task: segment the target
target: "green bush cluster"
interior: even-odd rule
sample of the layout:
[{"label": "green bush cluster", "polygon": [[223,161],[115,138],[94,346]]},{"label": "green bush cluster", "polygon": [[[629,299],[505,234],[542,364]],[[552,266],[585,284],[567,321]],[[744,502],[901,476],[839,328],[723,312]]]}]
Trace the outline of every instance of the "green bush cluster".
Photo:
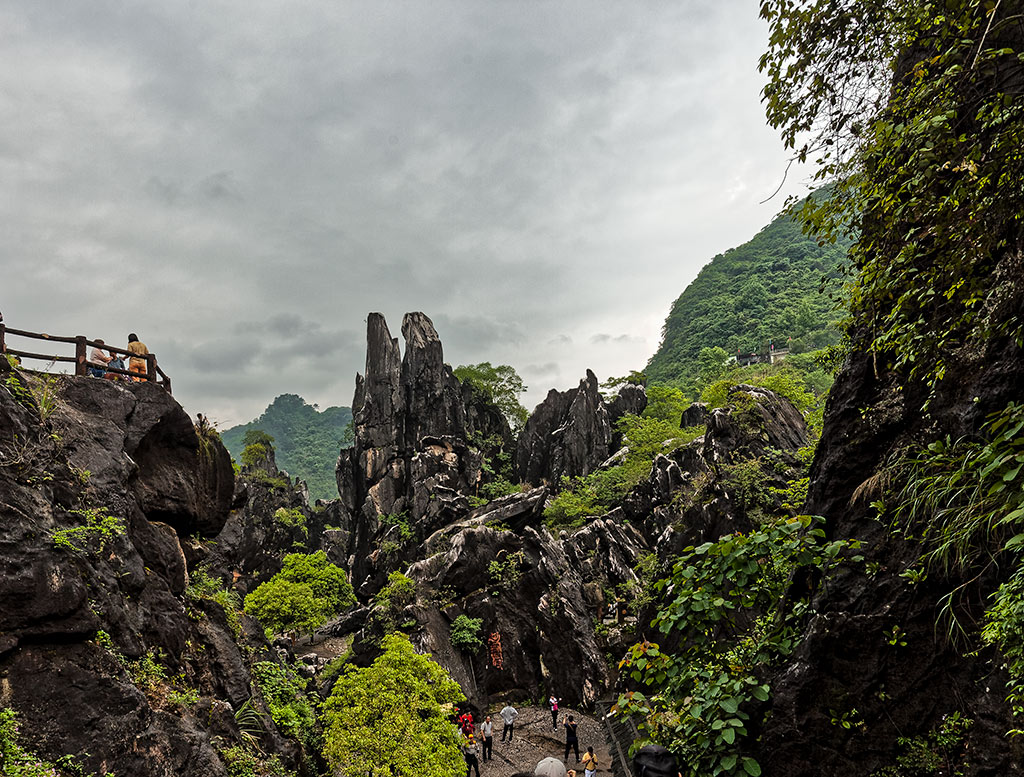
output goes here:
[{"label": "green bush cluster", "polygon": [[453,647],[465,653],[472,653],[478,650],[484,645],[480,637],[480,633],[483,623],[482,619],[471,618],[463,614],[457,617],[452,624],[450,631],[450,640]]},{"label": "green bush cluster", "polygon": [[274,516],[275,521],[280,525],[288,529],[298,529],[299,533],[304,539],[308,538],[308,529],[306,516],[300,508],[290,508],[280,507],[275,511]]},{"label": "green bush cluster", "polygon": [[107,513],[104,507],[73,509],[68,513],[84,518],[85,524],[77,527],[53,530],[50,535],[55,547],[74,552],[83,552],[90,550],[98,553],[104,551],[114,539],[124,535],[126,530],[122,519]]},{"label": "green bush cluster", "polygon": [[316,710],[305,693],[306,681],[289,668],[274,662],[265,661],[254,664],[252,668],[253,676],[268,707],[272,718],[279,730],[300,742],[313,751],[318,750],[321,744],[321,734],[317,723]]},{"label": "green bush cluster", "polygon": [[295,773],[284,767],[277,755],[267,755],[239,745],[230,747],[219,750],[219,754],[226,767],[229,777],[295,777]]},{"label": "green bush cluster", "polygon": [[239,594],[229,588],[221,581],[210,577],[205,567],[199,567],[190,574],[189,581],[185,593],[187,599],[192,602],[203,600],[211,601],[217,604],[223,609],[226,619],[236,638],[240,638],[242,633],[242,627],[239,613],[243,607]]},{"label": "green bush cluster", "polygon": [[285,557],[282,570],[245,597],[245,611],[260,620],[269,636],[287,631],[310,633],[332,616],[356,602],[355,595],[343,569],[327,561],[325,551],[318,551],[312,554],[293,553]]},{"label": "green bush cluster", "polygon": [[385,764],[393,774],[415,774],[424,777],[447,777],[462,773],[466,765],[460,750],[460,737],[451,718],[453,706],[465,699],[459,687],[444,670],[427,656],[417,654],[408,639],[401,635],[391,633],[382,640],[383,653],[371,666],[363,668],[349,666],[335,684],[323,712],[326,758],[334,774],[377,774]]}]

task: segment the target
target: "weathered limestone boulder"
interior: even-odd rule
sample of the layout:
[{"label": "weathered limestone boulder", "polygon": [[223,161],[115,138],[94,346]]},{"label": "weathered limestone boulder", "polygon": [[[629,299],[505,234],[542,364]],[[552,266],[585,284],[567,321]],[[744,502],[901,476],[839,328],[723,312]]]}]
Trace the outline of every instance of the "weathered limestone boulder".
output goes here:
[{"label": "weathered limestone boulder", "polygon": [[123,383],[76,380],[63,383],[61,398],[49,420],[62,440],[70,466],[88,474],[89,484],[100,494],[116,484],[130,479],[134,496],[148,519],[172,525],[180,535],[199,533],[210,537],[219,531],[227,517],[233,495],[234,477],[228,452],[215,436],[199,438],[189,417],[165,390],[151,383]]},{"label": "weathered limestone boulder", "polygon": [[597,377],[590,370],[577,388],[562,393],[553,389],[530,417],[518,440],[516,458],[516,472],[519,480],[535,485],[545,484],[558,489],[563,477],[574,477],[588,474],[598,468],[611,454],[612,435],[610,417],[599,391]]},{"label": "weathered limestone boulder", "polygon": [[[544,529],[526,528],[520,534],[479,525],[466,527],[443,540],[446,549],[412,565],[407,572],[426,591],[444,590],[454,594],[454,602],[441,610],[428,593],[420,598],[420,606],[409,610],[420,624],[413,638],[452,672],[472,701],[481,707],[493,693],[518,700],[533,697],[541,684],[552,689],[569,704],[590,705],[605,691],[610,680],[608,667],[590,627],[594,612],[584,599],[584,581],[561,542]],[[460,614],[482,619],[485,648],[470,656],[451,647],[449,625]]]},{"label": "weathered limestone boulder", "polygon": [[621,386],[618,393],[607,406],[609,421],[612,432],[610,450],[618,452],[623,443],[623,434],[616,429],[619,420],[626,414],[641,415],[646,408],[648,403],[646,392],[643,386],[636,384],[626,384]]},{"label": "weathered limestone boulder", "polygon": [[786,399],[766,388],[740,384],[729,388],[727,407],[712,411],[708,423],[704,456],[714,463],[733,463],[740,459],[761,458],[775,451],[782,451],[790,457],[800,448],[808,445],[807,426],[802,414]]},{"label": "weathered limestone boulder", "polygon": [[681,428],[703,427],[708,422],[710,415],[706,404],[699,402],[694,402],[687,407],[682,413],[680,423]]},{"label": "weathered limestone boulder", "polygon": [[[11,371],[5,359],[0,359],[0,674],[0,705],[19,712],[23,745],[51,761],[72,753],[88,771],[154,777],[182,774],[227,775],[218,748],[242,741],[233,713],[253,694],[248,664],[253,660],[275,660],[259,629],[243,616],[232,626],[220,604],[187,596],[186,587],[193,574],[184,551],[224,525],[233,494],[230,460],[224,472],[218,440],[196,433],[187,415],[162,388],[146,384],[119,384],[87,377],[60,377],[43,387],[45,379]],[[148,654],[163,666],[166,675],[149,694],[135,684],[123,664]],[[301,761],[298,746],[281,739],[267,714],[261,746],[293,767]],[[200,702],[180,709],[167,701],[171,679],[199,693]],[[51,392],[43,408],[32,397],[33,389]]]},{"label": "weathered limestone boulder", "polygon": [[627,414],[639,415],[646,409],[648,402],[646,392],[643,386],[636,384],[626,384],[621,386],[617,394],[607,406],[609,421],[613,427],[620,418]]},{"label": "weathered limestone boulder", "polygon": [[[461,519],[469,510],[469,497],[481,479],[482,455],[467,444],[467,414],[464,389],[444,361],[442,345],[431,320],[422,313],[409,313],[403,318],[404,357],[380,313],[368,317],[366,375],[358,376],[354,404],[355,445],[340,455],[336,472],[340,498],[337,511],[344,513],[338,525],[346,527],[348,547],[342,550],[334,537],[334,555],[352,558],[353,584],[370,592],[385,579],[388,569],[410,559],[414,545],[394,525],[408,526],[419,541],[446,524]],[[481,406],[475,409],[471,421],[489,431],[498,425]]]}]

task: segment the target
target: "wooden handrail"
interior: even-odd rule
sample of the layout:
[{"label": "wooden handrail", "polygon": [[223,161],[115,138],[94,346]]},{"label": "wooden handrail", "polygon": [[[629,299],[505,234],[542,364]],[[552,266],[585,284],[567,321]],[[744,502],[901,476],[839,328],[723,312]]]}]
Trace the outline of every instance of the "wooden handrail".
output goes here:
[{"label": "wooden handrail", "polygon": [[[88,339],[81,335],[73,337],[58,336],[21,330],[5,326],[0,318],[0,353],[7,353],[18,357],[51,362],[71,363],[75,365],[75,376],[86,376],[89,367],[96,367],[108,372],[131,377],[139,377],[162,386],[171,394],[171,379],[160,367],[154,353],[139,355],[125,349]],[[12,335],[34,339],[75,345],[75,357],[41,354],[8,348],[6,344],[6,335]],[[145,377],[130,371],[94,364],[88,360],[87,351],[89,347],[97,348],[131,358],[145,360],[147,367]]]},{"label": "wooden handrail", "polygon": [[45,361],[75,363],[76,359],[72,357],[67,357],[55,355],[40,354],[12,349],[6,349],[6,353],[22,358],[27,358]]}]

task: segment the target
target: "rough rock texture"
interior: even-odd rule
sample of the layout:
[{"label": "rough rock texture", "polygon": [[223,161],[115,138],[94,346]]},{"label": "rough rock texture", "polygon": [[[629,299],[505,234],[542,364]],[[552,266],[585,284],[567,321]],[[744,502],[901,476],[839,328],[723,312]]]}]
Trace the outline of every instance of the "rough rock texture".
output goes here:
[{"label": "rough rock texture", "polygon": [[[275,661],[258,628],[236,637],[219,604],[184,596],[190,572],[183,549],[184,535],[210,536],[224,525],[232,499],[233,472],[218,440],[197,435],[188,417],[164,390],[151,384],[120,384],[91,378],[57,377],[50,387],[56,399],[39,407],[31,393],[42,393],[46,379],[13,372],[0,358],[0,707],[18,711],[23,745],[51,760],[68,753],[80,756],[86,770],[149,777],[189,774],[227,775],[212,737],[228,744],[241,740],[233,713],[252,693],[248,658],[239,643],[247,643],[257,656]],[[167,700],[171,680],[159,680],[146,691],[135,685],[125,667],[149,651],[175,682],[199,691],[197,705],[180,709]],[[300,752],[267,726],[261,745],[295,765]]]},{"label": "rough rock texture", "polygon": [[[374,313],[368,317],[366,377],[358,376],[354,408],[355,446],[341,452],[336,472],[340,496],[338,524],[347,534],[347,548],[341,549],[339,536],[332,537],[332,555],[351,559],[353,583],[366,594],[374,592],[401,558],[412,558],[410,553],[393,555],[409,542],[395,522],[409,525],[419,540],[468,513],[470,496],[481,479],[482,454],[467,444],[467,413],[463,388],[443,359],[443,347],[429,318],[421,313],[408,313],[403,319],[404,358],[382,315]],[[478,402],[471,416],[473,423],[488,430],[500,426]]]},{"label": "rough rock texture", "polygon": [[[899,574],[916,563],[922,547],[891,537],[869,503],[880,495],[869,486],[894,449],[910,441],[976,433],[985,415],[1019,398],[1024,376],[1024,358],[1014,343],[995,340],[952,368],[930,418],[920,412],[924,394],[898,389],[897,375],[875,376],[871,356],[855,353],[840,373],[830,395],[823,434],[812,471],[806,511],[825,516],[830,537],[863,539],[870,568],[851,569],[817,590],[813,603],[816,613],[808,622],[802,644],[775,680],[771,715],[761,732],[762,760],[768,774],[790,777],[828,773],[842,777],[866,774],[893,763],[899,737],[920,737],[939,727],[944,716],[958,711],[975,721],[969,736],[969,775],[1005,775],[1022,773],[1021,755],[1003,735],[1013,724],[1006,701],[1001,661],[988,650],[973,655],[946,640],[936,622],[942,597],[961,585],[961,604],[977,616],[1004,571],[989,567],[974,579],[948,578],[934,571],[916,585]],[[832,724],[832,710],[847,710],[855,706],[865,725],[843,730]],[[893,626],[902,628],[904,645],[891,644]],[[870,497],[853,498],[860,486],[868,487]]]},{"label": "rough rock texture", "polygon": [[234,480],[229,455],[218,440],[214,444],[200,438],[186,412],[161,388],[151,383],[117,383],[109,381],[64,381],[61,399],[49,421],[62,438],[69,465],[90,472],[88,483],[100,496],[127,480],[136,501],[149,520],[159,520],[172,526],[182,535],[197,533],[211,537],[221,529],[232,500]]},{"label": "rough rock texture", "polygon": [[709,412],[706,404],[698,402],[694,402],[687,407],[683,412],[681,416],[680,425],[683,428],[689,428],[703,426],[707,423],[709,416]]},{"label": "rough rock texture", "polygon": [[[807,444],[807,426],[802,416],[788,400],[766,389],[740,384],[729,389],[730,404],[706,414],[707,421],[704,435],[669,454],[656,456],[648,480],[634,488],[623,501],[622,510],[625,517],[642,527],[647,537],[656,538],[660,556],[668,557],[689,545],[716,539],[725,534],[750,529],[752,516],[767,506],[753,503],[740,487],[743,481],[735,476],[741,468],[754,468],[762,499],[771,487],[783,488],[801,467],[796,452]],[[769,511],[777,510],[780,505],[776,497]]]},{"label": "rough rock texture", "polygon": [[[638,535],[622,534],[622,527],[593,524],[587,534],[571,544],[552,537],[547,530],[527,527],[520,533],[496,530],[485,525],[467,526],[439,543],[427,543],[430,548],[442,543],[447,549],[412,565],[407,572],[425,588],[448,590],[457,602],[444,608],[423,602],[409,610],[423,628],[415,633],[420,646],[451,670],[471,700],[481,707],[491,695],[503,694],[512,699],[532,698],[543,684],[570,703],[590,705],[604,692],[610,680],[609,670],[592,628],[593,609],[584,598],[585,579],[581,567],[572,561],[580,557],[592,564],[604,564],[627,580],[633,577],[631,566],[643,541]],[[487,647],[470,657],[450,647],[449,624],[460,614],[482,619]],[[502,573],[492,575],[488,572],[492,560],[502,564]],[[593,560],[602,549],[610,555],[605,559]],[[500,652],[489,646],[500,645]]]},{"label": "rough rock texture", "polygon": [[[601,396],[596,376],[590,370],[577,388],[562,393],[552,389],[544,400],[530,416],[518,440],[516,456],[516,474],[521,481],[535,485],[544,484],[558,489],[563,477],[574,477],[588,474],[598,468],[612,453],[612,437],[610,416]],[[629,395],[639,405],[639,399],[633,391]],[[622,410],[627,400],[623,400]]]}]

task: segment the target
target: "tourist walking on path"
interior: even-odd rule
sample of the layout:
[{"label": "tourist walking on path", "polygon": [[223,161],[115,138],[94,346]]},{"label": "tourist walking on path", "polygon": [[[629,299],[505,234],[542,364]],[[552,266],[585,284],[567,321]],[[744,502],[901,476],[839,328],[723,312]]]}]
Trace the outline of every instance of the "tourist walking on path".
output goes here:
[{"label": "tourist walking on path", "polygon": [[147,363],[144,357],[149,354],[148,349],[145,344],[141,342],[135,333],[131,333],[128,338],[127,350],[132,353],[129,362],[129,371],[141,377],[132,378],[137,381],[142,380],[147,376]]},{"label": "tourist walking on path", "polygon": [[585,777],[595,777],[598,760],[594,752],[593,746],[589,746],[586,753],[582,756],[582,762],[585,772]]},{"label": "tourist walking on path", "polygon": [[518,715],[518,711],[509,704],[504,707],[499,713],[504,723],[502,734],[502,742],[505,742],[507,733],[509,742],[511,742],[513,737],[515,720]]},{"label": "tourist walking on path", "polygon": [[558,707],[560,699],[552,694],[549,698],[549,703],[551,711],[553,731],[557,731]]},{"label": "tourist walking on path", "polygon": [[477,755],[477,746],[471,733],[463,745],[463,752],[467,767],[466,777],[470,777],[471,770],[475,770],[476,777],[480,777],[479,766],[479,761]]},{"label": "tourist walking on path", "polygon": [[493,759],[492,749],[493,745],[492,732],[493,734],[493,724],[489,714],[481,724],[482,748],[482,760],[487,761]]},{"label": "tourist walking on path", "polygon": [[574,720],[574,716],[568,715],[567,719],[563,724],[566,734],[565,754],[563,760],[567,762],[570,749],[575,753],[576,763],[580,763],[580,758],[578,742],[577,724]]}]

